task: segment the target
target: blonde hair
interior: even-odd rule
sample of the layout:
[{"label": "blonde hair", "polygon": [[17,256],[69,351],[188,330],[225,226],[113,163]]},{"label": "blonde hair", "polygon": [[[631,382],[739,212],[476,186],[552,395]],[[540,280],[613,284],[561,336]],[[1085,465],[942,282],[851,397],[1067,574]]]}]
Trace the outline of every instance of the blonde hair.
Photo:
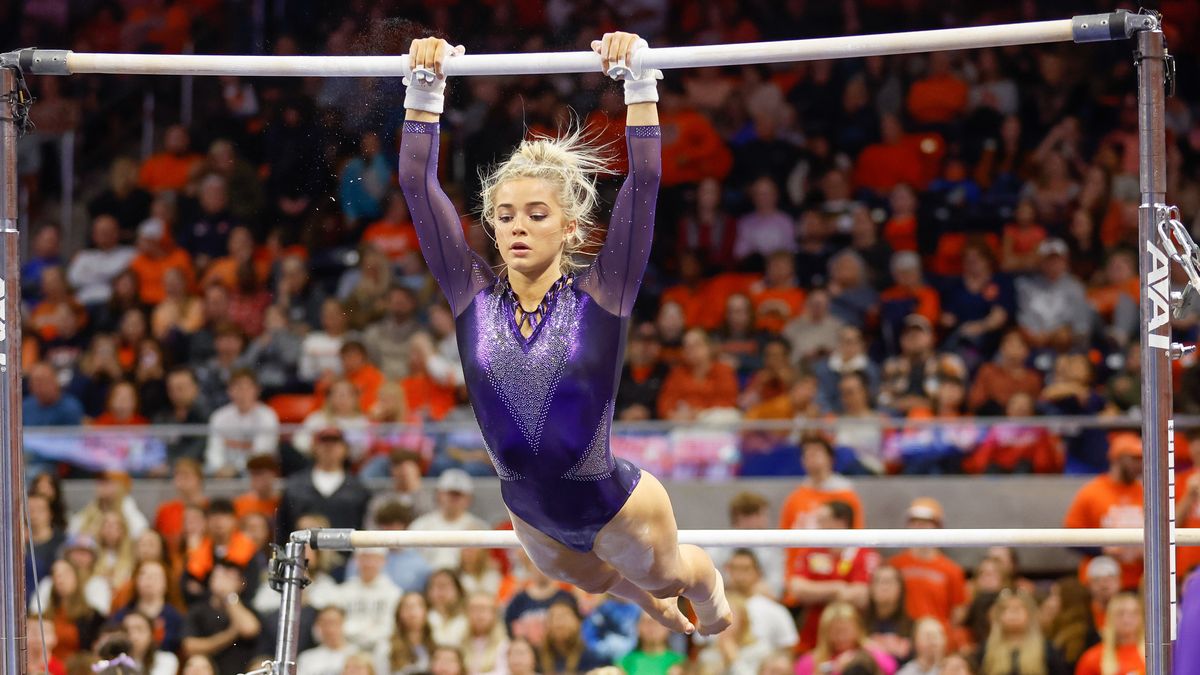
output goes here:
[{"label": "blonde hair", "polygon": [[818,665],[830,660],[834,657],[829,635],[832,623],[837,620],[844,619],[852,621],[858,631],[857,646],[861,647],[863,639],[863,624],[859,612],[852,604],[842,601],[838,601],[828,604],[821,614],[818,626],[818,633],[817,644],[813,651],[813,664]]},{"label": "blonde hair", "polygon": [[736,617],[736,643],[742,647],[752,644],[757,640],[752,630],[751,619],[748,609],[746,596],[739,593],[732,592],[727,594],[727,601],[731,610]]},{"label": "blonde hair", "polygon": [[[1118,602],[1126,602],[1131,601],[1137,604],[1140,614],[1142,605],[1141,600],[1135,593],[1124,592],[1116,595],[1109,601],[1106,611],[1106,623],[1102,631],[1100,671],[1101,675],[1119,675],[1120,667],[1117,651],[1119,647],[1114,622],[1115,608]],[[1145,634],[1143,625],[1141,629],[1137,644],[1141,657],[1145,660]]]},{"label": "blonde hair", "polygon": [[[1012,650],[1017,650],[1018,671],[1024,675],[1046,675],[1045,654],[1045,643],[1037,617],[1037,606],[1032,596],[1025,592],[1003,589],[990,610],[991,629],[985,647],[986,655],[980,669],[981,675],[1000,675],[1010,672],[1012,661]],[[1005,605],[1014,601],[1022,603],[1027,613],[1028,626],[1024,635],[1014,644],[1004,637],[999,619]]]},{"label": "blonde hair", "polygon": [[591,242],[599,198],[596,182],[596,175],[613,173],[609,166],[611,155],[607,147],[588,137],[580,126],[575,125],[559,138],[537,135],[522,142],[507,159],[490,170],[481,173],[482,220],[491,228],[492,237],[498,224],[496,196],[500,186],[507,181],[530,178],[544,180],[550,185],[561,208],[564,223],[575,222],[574,230],[566,234],[560,266],[563,273],[574,272],[586,265],[580,259]]}]

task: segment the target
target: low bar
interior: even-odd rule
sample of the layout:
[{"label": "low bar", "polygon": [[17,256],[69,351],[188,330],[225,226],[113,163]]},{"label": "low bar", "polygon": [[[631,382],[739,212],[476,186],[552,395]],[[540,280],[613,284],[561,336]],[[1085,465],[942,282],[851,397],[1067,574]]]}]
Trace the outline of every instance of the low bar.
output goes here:
[{"label": "low bar", "polygon": [[[996,546],[1043,547],[1094,547],[1143,545],[1143,531],[1139,528],[1085,529],[1049,528],[1015,529],[916,529],[815,530],[803,529],[739,530],[718,529],[706,530],[680,530],[679,543],[710,547],[847,547],[905,548],[914,547],[966,548]],[[301,531],[293,534],[292,540],[305,539],[318,548],[343,551],[364,548],[448,547],[453,548],[515,548],[520,546],[514,531],[505,530],[427,531],[368,531],[343,530]],[[1177,530],[1179,545],[1200,546],[1200,528]]]},{"label": "low bar", "polygon": [[[644,49],[635,60],[635,68],[671,69],[850,58],[1073,41],[1094,41],[1109,35],[1124,37],[1124,29],[1095,31],[1087,17],[1068,19],[911,32],[767,42]],[[17,60],[28,73],[41,75],[100,74],[358,77],[395,77],[408,73],[408,56],[276,56],[79,53],[66,50],[26,49],[8,56],[9,60]],[[450,76],[515,75],[592,72],[600,68],[600,58],[591,51],[547,53],[466,55],[449,60],[444,68]],[[1118,13],[1094,17],[1122,16]]]}]

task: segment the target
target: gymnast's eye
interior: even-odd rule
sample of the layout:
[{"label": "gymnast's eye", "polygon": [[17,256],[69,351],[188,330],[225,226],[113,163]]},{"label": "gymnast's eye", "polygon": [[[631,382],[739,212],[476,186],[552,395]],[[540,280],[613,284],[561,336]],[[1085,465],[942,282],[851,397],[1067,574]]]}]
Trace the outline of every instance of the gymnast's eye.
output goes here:
[{"label": "gymnast's eye", "polygon": [[510,222],[513,216],[506,214],[498,216],[498,222],[505,223]]},{"label": "gymnast's eye", "polygon": [[547,216],[546,214],[532,214],[531,219],[535,221],[540,221],[544,220]]}]

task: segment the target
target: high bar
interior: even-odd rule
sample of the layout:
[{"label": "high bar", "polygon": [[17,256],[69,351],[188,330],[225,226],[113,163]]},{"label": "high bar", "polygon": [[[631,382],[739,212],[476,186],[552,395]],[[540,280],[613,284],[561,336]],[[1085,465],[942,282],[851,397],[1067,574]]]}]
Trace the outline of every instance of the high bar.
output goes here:
[{"label": "high bar", "polygon": [[[1034,547],[1094,547],[1143,545],[1143,530],[1138,528],[1084,529],[1047,528],[1005,529],[880,529],[838,530],[788,529],[753,530],[681,530],[678,534],[679,543],[710,547],[849,547],[902,548],[915,547],[970,548],[995,546]],[[375,531],[340,529],[299,530],[292,534],[292,541],[304,541],[318,549],[349,550],[361,548],[515,548],[520,546],[515,533],[508,530],[429,531]],[[1200,546],[1200,529],[1176,529],[1176,544],[1183,546]]]},{"label": "high bar", "polygon": [[[849,58],[1072,41],[1083,42],[1123,39],[1134,31],[1158,26],[1154,16],[1116,12],[1057,20],[882,34],[781,41],[645,49],[636,57],[635,68],[671,69]],[[396,77],[408,73],[408,56],[282,56],[79,53],[67,50],[27,49],[0,56],[0,64],[18,65],[28,73],[40,75],[103,74],[355,77]],[[515,75],[592,72],[600,69],[600,57],[591,51],[538,53],[466,55],[449,60],[445,66],[447,75]]]}]

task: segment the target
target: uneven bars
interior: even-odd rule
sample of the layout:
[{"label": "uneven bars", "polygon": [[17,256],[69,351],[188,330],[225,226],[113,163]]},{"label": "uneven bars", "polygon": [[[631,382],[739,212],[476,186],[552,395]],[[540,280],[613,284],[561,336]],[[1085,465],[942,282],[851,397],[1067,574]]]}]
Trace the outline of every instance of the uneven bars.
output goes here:
[{"label": "uneven bars", "polygon": [[[745,530],[710,529],[706,530],[680,530],[678,537],[680,543],[711,547],[832,547],[864,546],[882,548],[932,547],[951,548],[970,548],[995,546],[1046,547],[1095,547],[1143,545],[1143,536],[1140,528],[1076,529],[1053,528],[1025,529],[912,529],[822,530],[801,529]],[[292,541],[303,541],[318,549],[349,550],[361,548],[469,548],[513,548],[521,546],[512,530],[429,531],[377,531],[338,529],[298,530],[292,534]],[[1176,530],[1178,545],[1200,546],[1200,528]]]},{"label": "uneven bars", "polygon": [[[643,50],[635,58],[634,68],[669,69],[834,59],[1072,41],[1083,42],[1124,39],[1152,17],[1121,12],[1058,20],[882,34],[720,45],[654,48]],[[362,77],[400,76],[408,72],[408,56],[277,56],[78,53],[67,50],[30,49],[3,55],[29,73],[41,75],[98,74]],[[444,67],[448,75],[514,75],[593,72],[600,68],[599,56],[592,52],[576,52],[466,55],[449,60]]]}]

